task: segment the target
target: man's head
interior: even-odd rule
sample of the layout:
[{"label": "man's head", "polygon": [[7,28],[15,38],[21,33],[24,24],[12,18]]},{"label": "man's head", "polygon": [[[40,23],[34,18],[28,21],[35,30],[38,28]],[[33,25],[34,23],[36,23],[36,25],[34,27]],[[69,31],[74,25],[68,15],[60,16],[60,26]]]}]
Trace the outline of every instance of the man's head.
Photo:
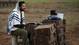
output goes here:
[{"label": "man's head", "polygon": [[56,10],[51,10],[50,13],[50,15],[57,15]]},{"label": "man's head", "polygon": [[19,4],[19,6],[21,11],[25,11],[26,9],[26,5],[24,1],[20,1]]}]

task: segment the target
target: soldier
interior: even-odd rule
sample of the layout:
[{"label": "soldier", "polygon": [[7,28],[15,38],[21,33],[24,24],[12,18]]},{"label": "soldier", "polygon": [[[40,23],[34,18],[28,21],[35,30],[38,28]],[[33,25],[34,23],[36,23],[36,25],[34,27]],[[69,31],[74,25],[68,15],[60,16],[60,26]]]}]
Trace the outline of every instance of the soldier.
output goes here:
[{"label": "soldier", "polygon": [[[28,41],[27,40],[29,39],[27,38],[28,37],[27,31],[24,30],[24,25],[25,25],[25,22],[24,22],[24,11],[27,11],[26,5],[24,1],[19,1],[19,2],[17,2],[16,7],[13,10],[9,16],[8,18],[8,28],[7,29],[8,29],[8,34],[11,34],[14,37],[16,38],[18,36],[22,37],[23,40],[22,45],[28,45]],[[16,41],[14,41],[12,42],[12,45],[18,45]],[[13,39],[13,40],[15,40]]]},{"label": "soldier", "polygon": [[63,20],[64,14],[62,13],[57,13],[56,10],[51,10],[50,12],[50,16],[48,16],[48,20]]}]

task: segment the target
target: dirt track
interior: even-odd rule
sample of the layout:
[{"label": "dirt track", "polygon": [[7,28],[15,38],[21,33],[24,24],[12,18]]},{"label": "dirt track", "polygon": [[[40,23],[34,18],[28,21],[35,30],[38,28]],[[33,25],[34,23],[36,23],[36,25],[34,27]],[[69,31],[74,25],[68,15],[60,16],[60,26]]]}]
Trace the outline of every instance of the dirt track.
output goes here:
[{"label": "dirt track", "polygon": [[0,45],[10,45],[11,43],[11,37],[8,35],[4,33],[0,33]]}]

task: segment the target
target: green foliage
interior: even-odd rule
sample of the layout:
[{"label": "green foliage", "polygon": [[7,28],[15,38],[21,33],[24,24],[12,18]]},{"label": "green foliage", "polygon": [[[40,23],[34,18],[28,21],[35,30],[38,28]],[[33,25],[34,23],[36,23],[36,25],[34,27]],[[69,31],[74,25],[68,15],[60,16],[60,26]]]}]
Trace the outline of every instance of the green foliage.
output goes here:
[{"label": "green foliage", "polygon": [[25,0],[26,2],[33,3],[46,3],[50,1],[48,0]]},{"label": "green foliage", "polygon": [[64,0],[64,2],[79,2],[79,0]]}]

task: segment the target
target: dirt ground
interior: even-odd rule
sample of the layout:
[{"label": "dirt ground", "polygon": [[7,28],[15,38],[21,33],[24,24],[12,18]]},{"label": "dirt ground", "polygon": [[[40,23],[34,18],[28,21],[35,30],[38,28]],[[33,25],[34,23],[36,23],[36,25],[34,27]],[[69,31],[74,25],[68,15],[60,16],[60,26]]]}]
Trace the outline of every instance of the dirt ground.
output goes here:
[{"label": "dirt ground", "polygon": [[[79,42],[78,38],[79,39],[79,36],[78,33],[79,33],[78,29],[79,29],[79,23],[78,23],[78,20],[79,18],[78,18],[78,12],[74,12],[73,14],[72,12],[66,12],[65,14],[66,14],[65,17],[67,21],[66,22],[67,24],[66,24],[66,43],[67,45],[78,45],[79,43],[78,42]],[[45,16],[42,16],[42,15],[46,15],[47,16],[48,14],[39,14],[40,16],[37,16],[37,14],[28,14],[27,18],[28,17],[27,20],[28,22],[33,22],[34,21],[34,22],[36,21],[36,22],[41,22],[42,21],[43,17],[45,17]],[[10,45],[11,44],[11,37],[5,33],[0,33],[0,43],[1,45]],[[5,19],[3,18],[4,20],[3,20],[4,22],[2,24],[5,25],[5,28],[1,28],[3,30],[6,28],[6,24],[4,24],[4,22],[7,22],[7,21],[4,21],[4,20],[6,20],[7,18]],[[7,17],[7,15],[5,15]],[[40,17],[41,15],[42,17]],[[3,27],[3,26],[0,26]],[[29,21],[29,20],[31,20]],[[38,21],[38,20],[40,20]],[[1,15],[0,16],[1,16]],[[34,18],[33,17],[34,17]],[[41,19],[40,18],[41,18]],[[71,19],[72,18],[72,19]],[[3,31],[2,32],[3,32]],[[5,31],[6,32],[6,31]]]},{"label": "dirt ground", "polygon": [[[69,10],[67,8],[64,8],[63,12],[64,12],[65,15],[65,19],[66,19],[66,43],[67,45],[79,45],[79,34],[78,34],[79,32],[78,29],[79,29],[79,20],[78,20],[79,19],[79,12],[78,11],[74,10],[75,8],[72,8],[72,10],[71,9]],[[62,9],[61,7],[58,7],[63,5],[54,5],[54,7],[52,6],[52,8],[48,8],[48,7],[51,7],[51,5],[49,3],[47,7],[47,4],[46,5],[44,5],[45,8],[44,10],[42,10],[43,7],[43,5],[40,4],[40,6],[35,6],[34,4],[33,8],[35,8],[36,10],[33,10],[31,9],[29,10],[29,12],[27,12],[25,16],[26,16],[26,20],[27,22],[37,22],[38,23],[40,22],[47,17],[47,15],[49,15],[49,13],[48,13],[50,9],[54,8],[55,9],[55,6],[56,8],[61,8]],[[2,13],[2,14],[0,14],[0,45],[11,45],[11,37],[9,35],[7,35],[7,33],[5,33],[6,32],[7,18],[8,17],[9,13],[5,13],[6,14]],[[37,9],[41,9],[41,11],[40,10],[39,11]],[[45,9],[48,9],[48,10],[45,10]],[[36,8],[38,8],[36,9]],[[40,7],[40,8],[39,7]],[[31,10],[31,11],[30,11]],[[33,11],[34,11],[34,12]]]}]

